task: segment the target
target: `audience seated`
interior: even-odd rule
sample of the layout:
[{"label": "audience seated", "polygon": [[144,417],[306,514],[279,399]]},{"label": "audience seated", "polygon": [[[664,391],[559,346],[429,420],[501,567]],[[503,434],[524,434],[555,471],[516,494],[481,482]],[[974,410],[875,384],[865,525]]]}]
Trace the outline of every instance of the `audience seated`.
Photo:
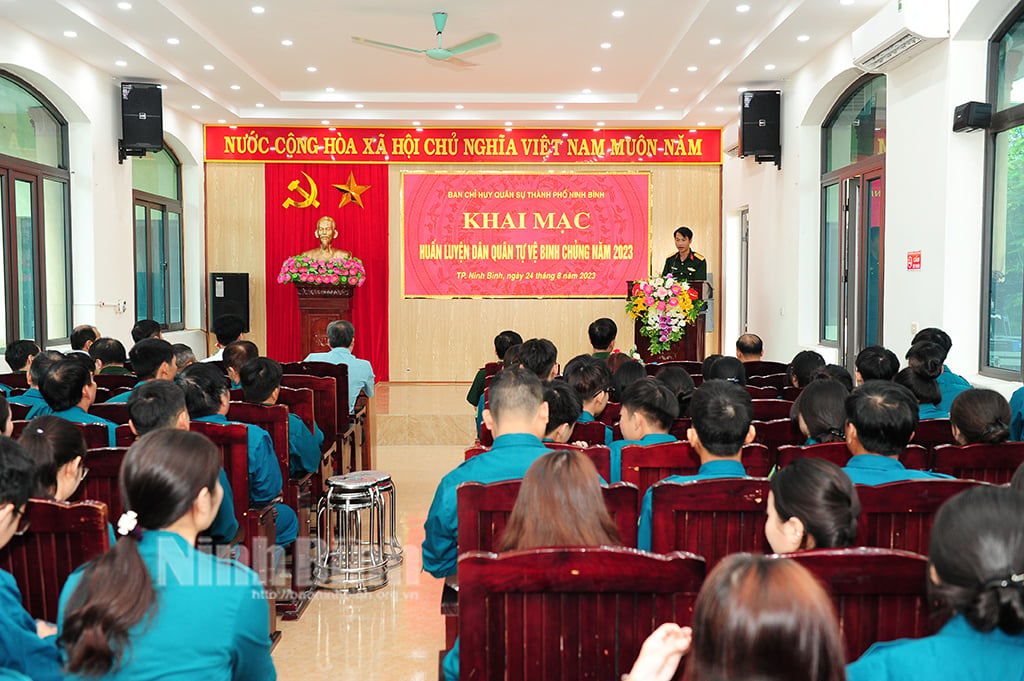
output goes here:
[{"label": "audience seated", "polygon": [[592,356],[605,362],[612,353],[617,335],[617,326],[613,320],[609,318],[600,318],[591,323],[588,328],[588,337],[593,350]]},{"label": "audience seated", "polygon": [[893,352],[879,345],[865,347],[857,356],[855,361],[856,371],[856,381],[858,385],[870,380],[878,380],[891,381],[900,370],[899,360]]},{"label": "audience seated", "polygon": [[535,373],[525,368],[505,368],[494,377],[489,390],[489,406],[483,413],[484,422],[495,437],[492,448],[467,460],[443,477],[436,491],[424,526],[425,538],[422,546],[423,568],[437,578],[455,578],[457,564],[457,505],[456,488],[460,482],[472,481],[486,483],[521,478],[536,459],[549,451],[541,442],[548,420],[548,406],[543,400],[543,388]]},{"label": "audience seated", "polygon": [[626,359],[613,371],[612,378],[612,393],[610,397],[610,401],[617,402],[621,402],[622,395],[627,386],[638,380],[646,378],[647,374],[643,364],[634,359]]},{"label": "audience seated", "polygon": [[[88,409],[95,401],[97,387],[90,370],[93,365],[91,359],[80,353],[73,354],[52,365],[46,373],[40,390],[45,401],[44,405],[34,407],[28,414],[30,419],[49,413],[75,423],[101,423],[107,426],[110,446],[116,446],[115,423],[88,413]],[[75,357],[84,357],[86,361],[80,361]]]},{"label": "audience seated", "polygon": [[950,423],[954,439],[959,445],[976,444],[996,444],[1008,441],[1010,433],[1011,411],[1006,399],[999,393],[993,390],[972,388],[959,393],[952,403],[950,411]]},{"label": "audience seated", "polygon": [[[274,360],[264,357],[257,357],[246,362],[239,372],[243,394],[245,401],[257,404],[276,405],[279,396],[283,374],[282,366]],[[291,474],[299,475],[318,472],[321,460],[321,448],[324,438],[323,433],[317,427],[313,433],[298,415],[289,413],[289,466]]]},{"label": "audience seated", "polygon": [[179,371],[192,364],[197,361],[195,354],[191,347],[183,343],[176,343],[171,345],[175,355],[176,365]]},{"label": "audience seated", "polygon": [[354,326],[346,320],[337,320],[327,325],[327,337],[331,350],[324,353],[311,353],[305,358],[304,362],[325,362],[333,364],[345,364],[348,370],[349,394],[349,410],[351,414],[355,411],[355,404],[361,392],[369,398],[374,395],[374,373],[369,361],[356,358],[352,353],[355,333]]},{"label": "audience seated", "polygon": [[40,347],[33,341],[29,340],[16,340],[7,345],[5,352],[5,360],[13,373],[26,373],[30,368],[33,358],[40,353]]},{"label": "audience seated", "polygon": [[[749,394],[740,386],[728,381],[714,380],[703,384],[694,393],[691,403],[692,424],[687,433],[688,442],[700,458],[701,464],[696,475],[688,476],[673,475],[664,479],[668,482],[685,482],[696,480],[745,477],[747,474],[741,462],[741,450],[744,444],[752,442],[756,434],[751,422],[753,417],[753,406]],[[651,550],[652,491],[648,489],[643,496],[638,532],[638,549]],[[615,475],[617,460],[613,459],[611,472]],[[625,422],[627,405],[623,402],[623,422]]]},{"label": "audience seated", "polygon": [[64,359],[64,355],[58,351],[48,350],[37,353],[28,366],[26,376],[29,388],[26,392],[19,396],[11,397],[10,402],[30,407],[29,415],[36,407],[48,409],[45,399],[39,389],[48,370],[57,362]]},{"label": "audience seated", "polygon": [[1019,679],[1024,668],[1024,552],[1024,495],[1000,487],[976,486],[950,499],[938,511],[932,528],[929,550],[929,599],[944,625],[935,635],[919,639],[908,639],[875,644],[847,668],[848,681],[876,681],[880,679],[927,679],[931,681],[983,681]]},{"label": "audience seated", "polygon": [[69,337],[70,344],[72,352],[82,353],[88,355],[90,351],[91,346],[100,336],[99,332],[97,328],[89,325],[80,325],[75,327]]},{"label": "audience seated", "polygon": [[[497,551],[506,551],[553,547],[622,546],[620,534],[606,507],[597,471],[590,459],[581,452],[562,450],[548,453],[538,458],[526,471],[514,506],[498,545]],[[457,639],[455,645],[444,659],[443,668],[445,681],[459,681],[459,643]]]},{"label": "audience seated", "polygon": [[203,360],[205,362],[222,361],[224,348],[230,343],[240,340],[246,328],[245,322],[240,316],[233,314],[223,314],[214,319],[210,330],[216,335],[218,351],[215,354]]},{"label": "audience seated", "polygon": [[763,357],[764,352],[762,339],[755,334],[746,333],[740,336],[736,342],[736,357],[742,362],[760,361]]},{"label": "audience seated", "polygon": [[87,446],[81,431],[70,422],[51,414],[34,418],[17,439],[34,460],[36,475],[32,497],[67,501],[77,490],[89,471],[85,464]]},{"label": "audience seated", "polygon": [[543,396],[548,408],[548,418],[543,442],[568,443],[571,439],[573,429],[582,412],[582,403],[578,394],[567,382],[557,379],[543,382]]},{"label": "audience seated", "polygon": [[665,385],[654,378],[645,377],[628,385],[623,391],[619,423],[623,439],[614,441],[610,447],[611,469],[611,483],[621,482],[621,457],[622,447],[629,445],[647,445],[674,442],[678,439],[669,433],[674,420],[678,417],[678,401]]},{"label": "audience seated", "polygon": [[908,469],[899,461],[899,456],[911,441],[919,420],[917,402],[910,390],[891,382],[879,381],[868,381],[853,390],[846,400],[846,442],[852,457],[843,470],[855,484],[876,485],[903,480],[923,478],[949,478],[950,476],[918,470]]},{"label": "audience seated", "polygon": [[826,364],[823,357],[818,353],[810,350],[805,350],[796,354],[788,366],[787,371],[787,375],[790,383],[793,387],[802,388],[806,387],[810,382],[813,371],[819,367],[824,367]]},{"label": "audience seated", "polygon": [[[227,380],[220,368],[208,363],[195,363],[179,375],[177,382],[184,392],[189,416],[191,420],[217,423],[233,423],[226,418],[230,399]],[[280,467],[269,434],[258,426],[243,423],[246,427],[248,439],[249,496],[254,505],[266,504],[281,494],[283,482]],[[286,547],[294,542],[298,531],[298,520],[296,512],[285,504],[277,503],[277,532],[275,544]]]},{"label": "audience seated", "polygon": [[557,360],[557,348],[550,340],[542,338],[534,338],[526,341],[519,346],[518,357],[520,365],[533,373],[542,381],[554,379],[559,373],[559,368]]},{"label": "audience seated", "polygon": [[95,363],[97,375],[130,375],[133,373],[124,367],[126,360],[126,351],[124,345],[117,339],[104,337],[96,340],[90,347],[89,354]]},{"label": "audience seated", "polygon": [[923,341],[913,345],[907,353],[908,366],[896,375],[894,382],[907,388],[914,394],[919,402],[919,419],[949,418],[948,406],[943,409],[941,405],[943,396],[937,379],[943,371],[941,348],[936,344]]},{"label": "audience seated", "polygon": [[[609,401],[612,375],[605,361],[588,355],[579,355],[566,364],[564,375],[565,380],[577,394],[582,402],[582,412],[579,418],[580,422],[594,422],[604,411]],[[606,427],[604,444],[609,447],[612,442],[612,428]]]},{"label": "audience seated", "polygon": [[[136,389],[147,381],[156,380],[166,380],[173,381],[178,371],[175,354],[172,345],[161,338],[145,338],[135,343],[129,354],[133,369],[139,380]],[[127,403],[132,391],[121,393],[110,398],[107,403]]]},{"label": "audience seated", "polygon": [[724,355],[718,354],[712,354],[706,356],[702,362],[701,367],[701,375],[702,377],[710,374],[715,363],[724,357]]},{"label": "audience seated", "polygon": [[753,680],[818,681],[844,681],[844,651],[835,612],[830,599],[820,584],[805,568],[790,560],[773,560],[761,555],[735,554],[725,558],[711,571],[700,591],[695,605],[692,628],[670,623],[663,624],[646,640],[628,677],[628,681],[668,681],[674,677],[681,657],[687,655],[685,677],[688,681]]},{"label": "audience seated", "polygon": [[198,534],[211,525],[225,492],[218,483],[221,454],[202,434],[164,429],[147,434],[131,447],[122,466],[120,480],[126,511],[118,522],[119,541],[107,553],[88,563],[70,576],[61,594],[59,627],[68,673],[78,676],[114,675],[120,678],[171,678],[274,679],[275,673],[270,653],[269,611],[261,582],[255,573],[235,562],[222,560],[194,549]]},{"label": "audience seated", "polygon": [[824,366],[816,368],[811,374],[811,382],[824,378],[831,379],[840,383],[846,388],[847,392],[851,391],[854,387],[854,380],[847,369],[841,365],[833,364],[828,364]]},{"label": "audience seated", "polygon": [[241,389],[241,379],[240,375],[242,367],[248,362],[259,357],[259,350],[255,343],[247,340],[239,340],[231,343],[223,349],[223,365],[230,383],[230,389]]},{"label": "audience seated", "polygon": [[937,379],[942,395],[942,399],[938,406],[940,411],[948,413],[953,400],[957,394],[972,387],[970,383],[960,376],[951,371],[944,363],[952,346],[952,342],[948,334],[941,329],[930,327],[919,331],[912,340],[912,346],[925,341],[938,345],[941,351],[939,359],[942,364],[942,372]]},{"label": "audience seated", "polygon": [[806,439],[803,446],[834,442],[843,442],[845,438],[845,425],[846,421],[845,402],[850,392],[841,382],[827,378],[812,381],[795,400],[793,409],[796,414],[799,428]]},{"label": "audience seated", "polygon": [[[57,645],[57,629],[47,623],[34,620],[22,605],[22,597],[14,577],[6,571],[0,569],[0,670],[0,674],[9,673],[22,675],[13,678],[27,678],[33,681],[58,681],[63,679],[61,655]],[[8,437],[0,437],[0,548],[6,546],[14,536],[23,534],[31,520],[25,516],[26,505],[36,483],[35,463],[23,447]]]},{"label": "audience seated", "polygon": [[[145,383],[132,392],[126,405],[130,416],[129,425],[134,435],[141,437],[155,430],[164,429],[189,430],[190,419],[186,404],[185,395],[181,387],[171,381],[155,379]],[[230,544],[238,533],[239,525],[235,515],[233,492],[226,474],[221,464],[219,475],[219,481],[224,493],[223,499],[212,523],[205,533],[217,544]]]},{"label": "audience seated", "polygon": [[[504,330],[495,337],[493,343],[496,357],[500,362],[504,359],[506,351],[511,347],[515,345],[520,345],[523,341],[521,336],[516,332],[512,330]],[[485,367],[481,367],[476,374],[467,396],[467,400],[471,405],[475,407],[481,399],[485,389],[486,381]]]},{"label": "audience seated", "polygon": [[131,334],[134,344],[142,340],[148,338],[162,338],[161,325],[156,321],[149,319],[144,319],[136,322],[131,330]]},{"label": "audience seated", "polygon": [[733,382],[741,386],[746,386],[746,376],[743,363],[738,359],[733,357],[723,356],[709,365],[707,373],[702,374],[704,381],[719,379]]},{"label": "audience seated", "polygon": [[779,554],[818,548],[839,548],[853,546],[857,535],[857,524],[861,509],[855,487],[846,474],[835,464],[820,459],[802,458],[777,471],[771,479],[767,505],[766,536],[773,551]]},{"label": "audience seated", "polygon": [[690,402],[695,389],[695,385],[693,379],[687,371],[681,367],[670,366],[659,369],[655,377],[664,384],[676,395],[679,406],[679,418],[686,418],[690,416]]}]

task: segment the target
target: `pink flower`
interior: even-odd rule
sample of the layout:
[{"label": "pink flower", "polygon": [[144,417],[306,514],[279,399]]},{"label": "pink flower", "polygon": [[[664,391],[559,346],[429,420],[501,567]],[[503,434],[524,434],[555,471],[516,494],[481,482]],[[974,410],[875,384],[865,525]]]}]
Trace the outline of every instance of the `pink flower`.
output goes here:
[{"label": "pink flower", "polygon": [[654,298],[649,295],[645,298],[645,301],[644,301],[647,306],[650,306],[654,304]]},{"label": "pink flower", "polygon": [[[669,305],[674,307],[678,305],[679,303],[678,299],[675,297],[673,297],[668,300]],[[677,288],[679,287],[675,287],[673,288]]]},{"label": "pink flower", "polygon": [[663,311],[666,309],[666,305],[664,301],[659,301],[657,304],[657,308],[659,311]]}]

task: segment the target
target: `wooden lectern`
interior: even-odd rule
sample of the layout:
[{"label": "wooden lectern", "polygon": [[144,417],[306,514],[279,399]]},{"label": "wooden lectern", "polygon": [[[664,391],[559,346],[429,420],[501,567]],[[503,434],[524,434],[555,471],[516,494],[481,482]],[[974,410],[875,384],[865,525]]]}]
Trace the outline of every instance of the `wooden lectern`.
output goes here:
[{"label": "wooden lectern", "polygon": [[295,283],[298,299],[300,319],[301,356],[305,357],[314,352],[325,352],[330,350],[327,337],[326,328],[331,322],[341,319],[352,321],[351,303],[355,287],[347,286],[327,286]]},{"label": "wooden lectern", "polygon": [[[707,311],[706,307],[699,314],[693,326],[688,326],[682,339],[672,345],[671,349],[653,356],[650,351],[650,340],[639,332],[643,323],[639,320],[635,320],[634,333],[634,341],[638,352],[645,363],[688,360],[702,362],[705,355],[705,318]],[[711,300],[713,296],[713,288],[707,281],[694,281],[687,283],[698,292],[698,300]],[[627,299],[631,298],[631,292],[635,281],[627,281]]]}]

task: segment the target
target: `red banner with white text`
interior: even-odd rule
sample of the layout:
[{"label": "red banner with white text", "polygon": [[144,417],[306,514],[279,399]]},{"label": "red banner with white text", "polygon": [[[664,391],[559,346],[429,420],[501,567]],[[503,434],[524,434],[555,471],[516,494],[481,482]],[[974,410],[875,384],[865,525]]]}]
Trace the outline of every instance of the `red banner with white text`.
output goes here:
[{"label": "red banner with white text", "polygon": [[647,278],[649,233],[649,173],[526,174],[406,173],[402,174],[403,264],[402,292],[405,297],[621,297],[627,280]]}]

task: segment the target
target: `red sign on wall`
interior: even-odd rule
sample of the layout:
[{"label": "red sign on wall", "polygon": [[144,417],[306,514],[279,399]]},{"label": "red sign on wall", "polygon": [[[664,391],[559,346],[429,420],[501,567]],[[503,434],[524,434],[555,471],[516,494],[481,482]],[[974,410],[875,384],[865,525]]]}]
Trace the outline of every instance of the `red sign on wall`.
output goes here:
[{"label": "red sign on wall", "polygon": [[922,266],[922,251],[912,251],[907,253],[907,270],[921,270]]},{"label": "red sign on wall", "polygon": [[622,297],[626,280],[646,278],[648,271],[649,216],[649,174],[490,174],[404,173],[402,177],[403,255],[403,296],[415,297]]}]

